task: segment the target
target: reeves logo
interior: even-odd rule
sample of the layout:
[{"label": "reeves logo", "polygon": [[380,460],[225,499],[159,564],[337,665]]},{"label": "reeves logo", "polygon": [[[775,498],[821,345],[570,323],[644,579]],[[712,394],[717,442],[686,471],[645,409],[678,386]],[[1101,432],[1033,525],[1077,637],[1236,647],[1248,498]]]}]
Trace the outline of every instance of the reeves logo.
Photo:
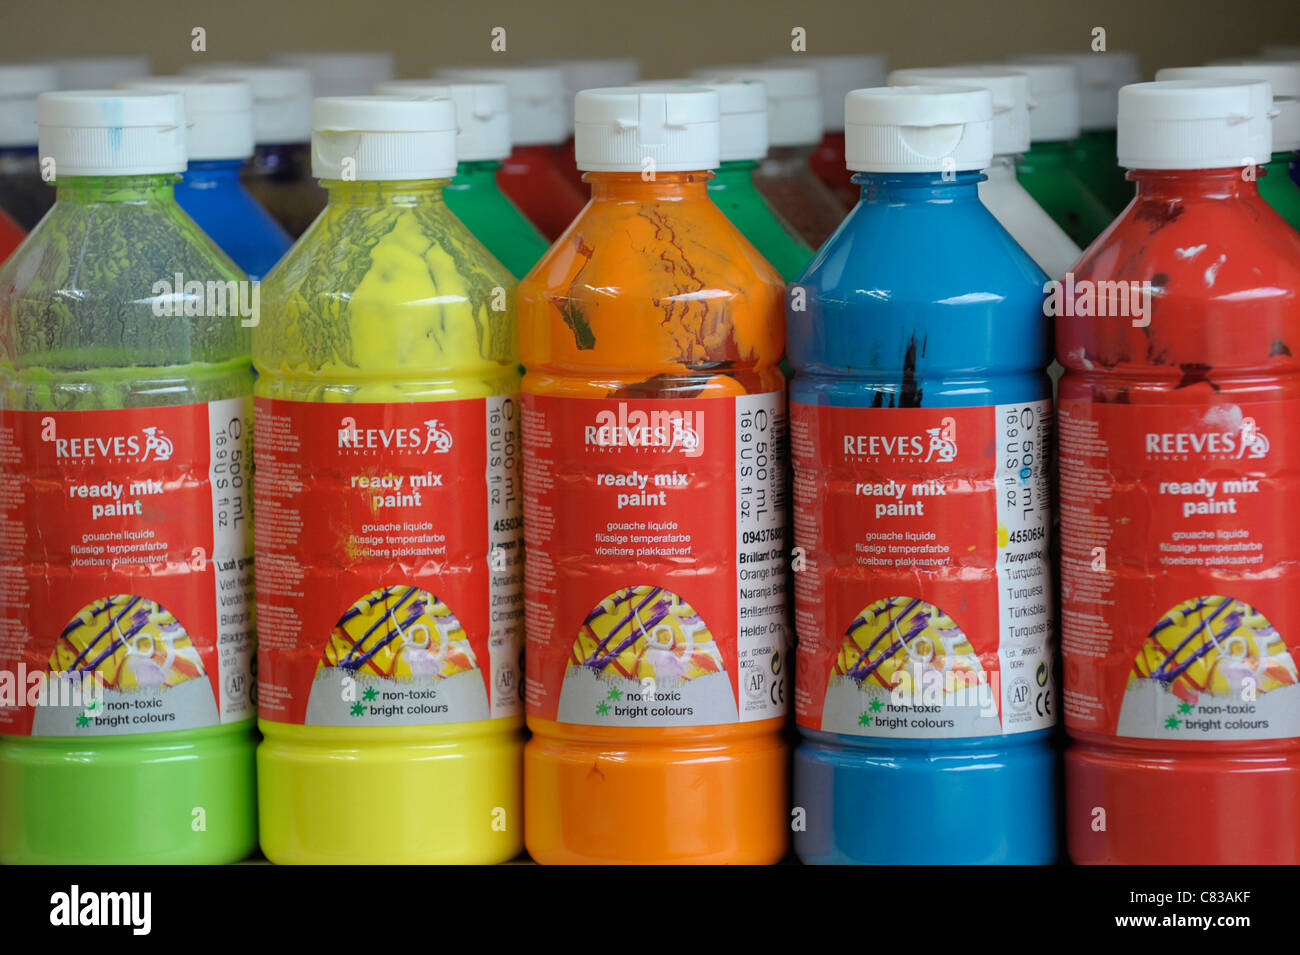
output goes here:
[{"label": "reeves logo", "polygon": [[958,450],[955,419],[945,416],[938,427],[926,429],[923,433],[908,435],[843,435],[845,457],[861,457],[897,459],[901,458],[920,459],[920,463],[950,463],[955,460]]},{"label": "reeves logo", "polygon": [[42,421],[41,441],[54,444],[56,458],[60,460],[88,462],[101,458],[117,459],[134,458],[140,463],[169,461],[174,452],[174,444],[161,428],[155,426],[143,427],[138,434],[123,434],[104,437],[98,436],[66,438],[58,436],[56,422],[53,417],[44,417]]},{"label": "reeves logo", "polygon": [[438,418],[426,420],[423,427],[393,428],[359,428],[355,419],[351,417],[346,417],[341,420],[337,438],[339,450],[356,451],[390,450],[413,454],[448,453],[453,445],[453,436],[442,424]]},{"label": "reeves logo", "polygon": [[666,451],[681,451],[684,456],[694,458],[702,456],[703,411],[673,410],[629,410],[627,402],[620,402],[617,412],[606,409],[597,413],[594,425],[585,426],[584,440],[587,446],[606,448],[635,448]]},{"label": "reeves logo", "polygon": [[1251,416],[1242,419],[1239,431],[1206,432],[1169,432],[1145,434],[1144,448],[1148,457],[1182,457],[1190,455],[1237,459],[1264,459],[1270,451],[1270,441]]}]

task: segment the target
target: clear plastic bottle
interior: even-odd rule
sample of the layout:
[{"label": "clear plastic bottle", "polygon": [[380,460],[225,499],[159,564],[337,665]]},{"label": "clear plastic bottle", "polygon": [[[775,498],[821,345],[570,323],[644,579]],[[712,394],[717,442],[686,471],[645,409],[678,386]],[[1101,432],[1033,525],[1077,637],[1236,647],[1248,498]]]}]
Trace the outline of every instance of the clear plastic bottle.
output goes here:
[{"label": "clear plastic bottle", "polygon": [[527,549],[528,723],[533,735],[525,751],[526,839],[532,857],[541,863],[771,863],[783,857],[787,838],[787,748],[782,734],[788,673],[785,523],[782,279],[708,197],[707,183],[718,162],[718,95],[713,90],[627,87],[580,92],[576,106],[576,156],[593,193],[587,208],[520,285],[521,358],[525,363],[523,429]]},{"label": "clear plastic bottle", "polygon": [[[0,860],[10,863],[214,863],[240,860],[256,846],[252,676],[251,387],[248,327],[258,315],[246,278],[177,205],[172,190],[185,166],[183,99],[171,93],[43,93],[38,102],[41,150],[57,171],[57,202],[0,275],[0,453],[5,461],[0,625],[8,635],[0,666],[48,675],[39,699],[0,711]],[[101,824],[77,825],[90,812]]]},{"label": "clear plastic bottle", "polygon": [[[263,319],[253,335],[256,371],[256,485],[259,635],[259,790],[262,851],[279,863],[483,863],[509,860],[522,849],[522,516],[518,483],[518,372],[513,279],[445,206],[442,192],[456,169],[454,107],[449,100],[362,96],[318,99],[314,104],[313,163],[331,198],[324,212],[262,284]],[[357,817],[358,807],[382,807],[381,823]]]}]

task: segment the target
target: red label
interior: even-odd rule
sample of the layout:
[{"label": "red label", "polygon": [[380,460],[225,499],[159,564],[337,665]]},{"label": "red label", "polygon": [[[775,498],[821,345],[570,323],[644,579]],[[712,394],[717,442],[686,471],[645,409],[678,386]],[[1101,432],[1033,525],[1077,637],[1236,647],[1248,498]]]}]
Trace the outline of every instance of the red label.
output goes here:
[{"label": "red label", "polygon": [[569,723],[622,726],[711,725],[781,716],[785,704],[786,588],[785,508],[782,466],[784,410],[781,394],[694,400],[605,400],[524,394],[524,469],[527,540],[528,713]]},{"label": "red label", "polygon": [[251,717],[251,515],[248,500],[250,405],[244,397],[204,404],[104,411],[0,412],[0,671],[15,676],[6,693],[0,687],[0,732],[22,735],[61,736],[122,734],[198,728]]},{"label": "red label", "polygon": [[1182,740],[1269,739],[1300,736],[1300,681],[1297,677],[1297,614],[1300,609],[1300,530],[1293,519],[1300,501],[1300,449],[1288,437],[1300,410],[1284,402],[1199,405],[1136,405],[1063,399],[1060,414],[1063,646],[1066,669],[1066,718],[1068,727],[1123,736]]},{"label": "red label", "polygon": [[1050,645],[1053,630],[1048,545],[1050,522],[1046,451],[1051,415],[1050,401],[991,407],[880,409],[791,404],[791,436],[794,470],[795,542],[807,564],[795,574],[798,661],[795,699],[798,723],[808,728],[864,736],[924,738],[985,736],[1034,730],[1051,725]]},{"label": "red label", "polygon": [[311,403],[258,398],[256,405],[256,550],[258,555],[259,715],[267,720],[318,725],[417,725],[490,719],[518,714],[522,608],[520,496],[517,485],[517,399],[510,395],[482,399],[384,404]]}]

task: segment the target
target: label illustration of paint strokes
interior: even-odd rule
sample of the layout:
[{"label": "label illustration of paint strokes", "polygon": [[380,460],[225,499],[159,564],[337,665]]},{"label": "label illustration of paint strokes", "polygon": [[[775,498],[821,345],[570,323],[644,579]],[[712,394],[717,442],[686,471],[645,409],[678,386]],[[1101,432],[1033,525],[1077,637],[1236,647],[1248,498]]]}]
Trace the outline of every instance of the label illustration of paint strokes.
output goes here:
[{"label": "label illustration of paint strokes", "polygon": [[518,475],[518,399],[511,395],[482,399],[382,404],[256,400],[256,482],[259,625],[259,715],[273,721],[330,726],[426,725],[507,717],[520,713],[522,629],[522,519]]},{"label": "label illustration of paint strokes", "polygon": [[0,411],[0,671],[14,676],[8,692],[0,692],[0,733],[58,737],[119,735],[199,728],[252,718],[251,660],[253,649],[250,471],[251,402],[244,397],[203,404],[97,411]]},{"label": "label illustration of paint strokes", "polygon": [[609,726],[705,726],[781,717],[786,705],[787,592],[783,456],[786,426],[783,395],[765,394],[735,398],[606,400],[525,394],[523,419],[527,568],[528,672],[526,698],[528,714],[569,723]]},{"label": "label illustration of paint strokes", "polygon": [[1129,737],[1187,740],[1271,739],[1300,736],[1300,680],[1297,669],[1300,598],[1300,530],[1294,518],[1300,503],[1300,450],[1288,439],[1300,412],[1294,402],[1153,406],[1061,400],[1060,470],[1062,538],[1063,652],[1066,670],[1065,711],[1069,727]]},{"label": "label illustration of paint strokes", "polygon": [[956,738],[1021,733],[1053,725],[1051,654],[1054,627],[1049,554],[1050,506],[1047,453],[1052,415],[1050,401],[961,408],[870,409],[791,403],[795,541],[807,564],[795,573],[796,626],[799,637],[795,701],[798,722],[807,728],[851,735],[890,738]]}]

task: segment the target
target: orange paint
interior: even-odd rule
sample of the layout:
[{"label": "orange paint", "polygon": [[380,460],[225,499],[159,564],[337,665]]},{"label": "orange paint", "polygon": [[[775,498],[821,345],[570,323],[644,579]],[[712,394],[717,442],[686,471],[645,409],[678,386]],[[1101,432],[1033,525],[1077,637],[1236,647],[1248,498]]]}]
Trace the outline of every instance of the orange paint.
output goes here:
[{"label": "orange paint", "polygon": [[[561,721],[573,681],[605,690],[617,704],[636,694],[627,666],[605,669],[573,650],[586,608],[615,642],[624,634],[589,595],[603,596],[613,582],[649,593],[622,597],[648,607],[657,598],[700,626],[691,644],[698,652],[706,636],[730,675],[708,672],[707,679],[734,679],[739,671],[734,600],[730,619],[708,603],[731,585],[716,568],[732,566],[737,517],[703,502],[717,480],[712,455],[721,441],[732,474],[730,416],[746,396],[783,394],[783,282],[706,195],[707,172],[661,172],[649,183],[634,173],[587,173],[594,200],[521,284],[518,297],[525,400],[525,472],[536,480],[539,454],[555,458],[555,486],[575,481],[581,498],[555,493],[554,520],[541,532],[537,500],[524,479],[529,568],[528,725],[534,734],[525,751],[525,833],[529,852],[541,863],[772,863],[784,856],[788,834],[785,717],[747,709],[743,689],[732,703],[751,716],[691,725],[599,725],[595,715],[583,722]],[[617,521],[656,513],[682,523],[713,518],[725,533],[695,533],[692,556],[675,563],[655,558],[623,561],[580,552],[582,522],[605,521],[606,500],[592,471],[657,467],[654,451],[571,446],[580,430],[557,428],[537,442],[541,409],[555,409],[557,397],[591,399],[591,404],[568,402],[564,416],[604,407],[697,409],[699,453],[671,457],[672,466],[692,473],[696,485],[670,499],[665,512],[618,511]],[[647,648],[629,624],[629,653]],[[549,590],[546,585],[544,564],[557,568]],[[539,614],[554,618],[553,628],[538,627]],[[534,409],[534,442],[529,441],[529,408]],[[549,410],[548,424],[567,418]],[[648,666],[636,657],[642,682]]]}]

